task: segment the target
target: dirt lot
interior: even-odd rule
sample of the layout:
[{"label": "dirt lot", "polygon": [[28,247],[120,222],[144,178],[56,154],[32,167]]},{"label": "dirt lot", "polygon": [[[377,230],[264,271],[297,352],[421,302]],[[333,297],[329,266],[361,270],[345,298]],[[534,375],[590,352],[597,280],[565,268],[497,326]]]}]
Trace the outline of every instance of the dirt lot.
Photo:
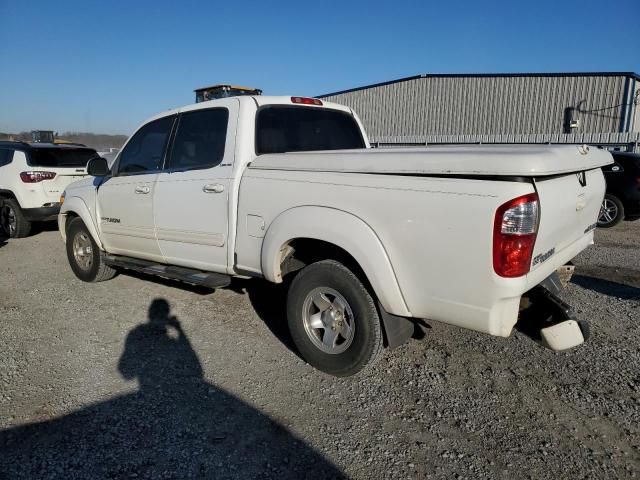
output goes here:
[{"label": "dirt lot", "polygon": [[84,284],[72,277],[58,232],[45,231],[23,240],[0,241],[0,478],[551,478],[634,478],[640,473],[640,221],[597,233],[597,244],[576,258],[577,273],[563,296],[583,318],[591,320],[592,338],[586,345],[562,354],[545,350],[518,333],[505,340],[432,322],[424,338],[387,353],[375,367],[354,378],[336,379],[313,370],[292,352],[282,323],[281,291],[259,281],[236,281],[231,288],[214,292],[125,274],[103,284]]}]

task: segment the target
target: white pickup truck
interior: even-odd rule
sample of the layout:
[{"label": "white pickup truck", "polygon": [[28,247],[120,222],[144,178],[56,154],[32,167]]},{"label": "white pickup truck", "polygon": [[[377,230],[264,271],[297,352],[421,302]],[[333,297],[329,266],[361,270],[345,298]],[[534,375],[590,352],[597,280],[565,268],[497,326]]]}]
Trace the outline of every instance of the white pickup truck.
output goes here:
[{"label": "white pickup truck", "polygon": [[[60,232],[65,240],[69,263],[77,277],[88,282],[110,279],[122,267],[211,287],[226,286],[232,277],[260,277],[272,282],[288,284],[287,319],[292,339],[304,359],[317,368],[333,375],[352,375],[373,361],[385,346],[397,346],[413,331],[415,319],[435,320],[499,336],[509,336],[520,315],[521,298],[593,242],[593,232],[606,186],[600,167],[612,162],[609,153],[584,146],[459,146],[412,149],[371,149],[360,121],[351,109],[316,99],[297,97],[244,96],[204,102],[165,112],[145,122],[127,142],[110,169],[103,158],[93,158],[86,167],[91,177],[67,186],[59,217]],[[554,349],[570,348],[584,341],[584,328],[565,311],[565,315],[543,315],[538,326],[541,342]]]}]

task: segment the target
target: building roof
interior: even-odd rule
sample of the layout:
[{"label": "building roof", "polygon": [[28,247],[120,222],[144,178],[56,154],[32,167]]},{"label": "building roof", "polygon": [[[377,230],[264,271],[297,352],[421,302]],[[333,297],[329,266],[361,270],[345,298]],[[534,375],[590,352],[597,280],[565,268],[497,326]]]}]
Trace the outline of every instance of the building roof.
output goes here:
[{"label": "building roof", "polygon": [[316,96],[315,98],[323,98],[371,88],[379,87],[416,79],[425,78],[454,78],[511,77],[600,77],[604,76],[627,77],[640,81],[640,75],[633,72],[570,72],[548,73],[535,73],[475,73],[453,74],[421,74],[359,87],[344,90]]}]

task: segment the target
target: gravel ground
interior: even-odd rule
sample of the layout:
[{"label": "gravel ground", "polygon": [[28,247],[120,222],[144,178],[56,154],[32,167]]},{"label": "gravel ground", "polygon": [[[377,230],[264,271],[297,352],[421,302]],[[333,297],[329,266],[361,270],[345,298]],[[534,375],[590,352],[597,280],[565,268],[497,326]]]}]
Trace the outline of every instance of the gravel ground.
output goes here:
[{"label": "gravel ground", "polygon": [[505,340],[432,322],[424,337],[387,353],[373,368],[354,378],[336,379],[313,370],[292,352],[282,323],[281,290],[259,281],[240,281],[215,292],[137,276],[121,275],[103,284],[85,284],[72,277],[58,232],[46,230],[26,239],[0,243],[0,478],[551,478],[632,478],[640,476],[640,221],[596,233],[597,244],[576,258],[576,274],[563,295],[583,319],[591,319],[592,339],[585,345],[562,354],[545,350],[518,332]]}]

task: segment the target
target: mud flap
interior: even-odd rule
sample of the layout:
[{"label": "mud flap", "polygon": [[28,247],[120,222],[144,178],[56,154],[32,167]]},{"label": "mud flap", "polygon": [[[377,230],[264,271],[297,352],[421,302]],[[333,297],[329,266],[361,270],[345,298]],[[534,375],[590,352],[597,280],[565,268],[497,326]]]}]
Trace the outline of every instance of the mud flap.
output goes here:
[{"label": "mud flap", "polygon": [[379,303],[379,310],[383,325],[384,338],[386,347],[393,349],[404,344],[414,333],[415,328],[415,323],[409,318],[398,316],[386,312],[384,308]]}]

